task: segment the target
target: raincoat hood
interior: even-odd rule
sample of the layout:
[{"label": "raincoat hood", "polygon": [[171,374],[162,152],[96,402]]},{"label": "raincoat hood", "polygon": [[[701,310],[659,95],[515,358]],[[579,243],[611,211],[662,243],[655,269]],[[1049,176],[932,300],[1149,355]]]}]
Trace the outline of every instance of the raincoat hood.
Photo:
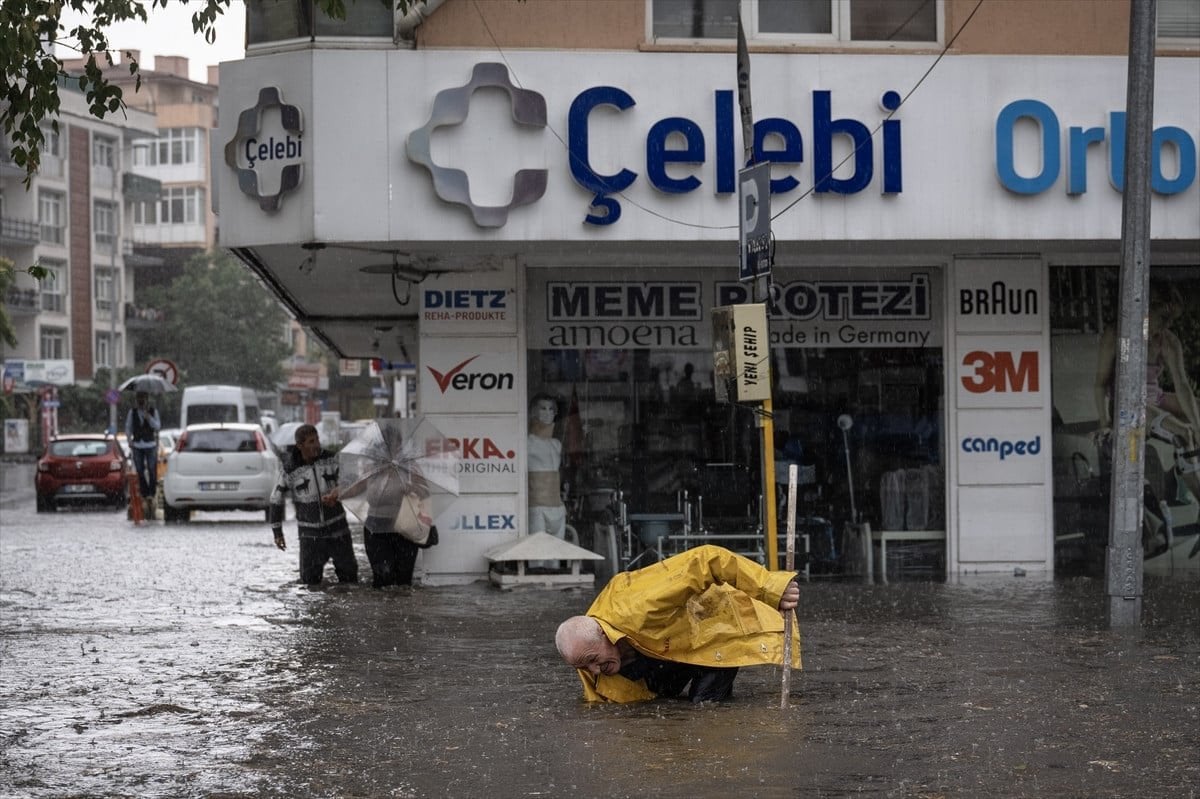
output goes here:
[{"label": "raincoat hood", "polygon": [[[660,660],[712,667],[733,667],[783,664],[783,617],[777,608],[787,584],[797,576],[792,572],[771,572],[757,563],[717,546],[700,546],[643,569],[616,574],[596,598],[586,615],[596,620],[612,644],[623,639],[643,654]],[[593,675],[579,669],[586,701],[631,702],[655,697],[642,680],[633,681],[619,675]],[[801,668],[799,626],[793,625],[792,668]]]}]

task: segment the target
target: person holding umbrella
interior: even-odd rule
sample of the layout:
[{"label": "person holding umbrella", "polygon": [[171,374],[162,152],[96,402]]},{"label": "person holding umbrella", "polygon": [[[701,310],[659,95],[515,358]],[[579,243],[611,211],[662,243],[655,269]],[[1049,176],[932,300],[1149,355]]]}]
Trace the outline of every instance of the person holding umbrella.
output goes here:
[{"label": "person holding umbrella", "polygon": [[149,397],[146,391],[138,390],[135,395],[135,406],[128,411],[125,426],[125,431],[137,477],[141,497],[145,508],[144,512],[145,518],[153,518],[153,505],[157,487],[158,432],[161,428],[161,421],[156,408],[149,404]]}]

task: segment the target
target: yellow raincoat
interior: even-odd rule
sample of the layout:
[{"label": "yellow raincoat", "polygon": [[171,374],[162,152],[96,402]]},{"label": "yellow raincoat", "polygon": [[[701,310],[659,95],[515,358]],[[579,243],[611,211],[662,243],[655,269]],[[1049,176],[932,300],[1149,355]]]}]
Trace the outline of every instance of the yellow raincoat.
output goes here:
[{"label": "yellow raincoat", "polygon": [[[618,573],[599,594],[585,615],[596,619],[613,645],[622,639],[647,656],[661,660],[710,667],[735,667],[783,663],[783,617],[777,606],[794,572],[773,572],[748,559],[717,546],[704,545],[635,571]],[[593,677],[588,671],[579,669],[586,701],[629,702],[655,698],[643,680],[633,681],[619,675]],[[792,668],[801,668],[799,626],[793,623]]]}]

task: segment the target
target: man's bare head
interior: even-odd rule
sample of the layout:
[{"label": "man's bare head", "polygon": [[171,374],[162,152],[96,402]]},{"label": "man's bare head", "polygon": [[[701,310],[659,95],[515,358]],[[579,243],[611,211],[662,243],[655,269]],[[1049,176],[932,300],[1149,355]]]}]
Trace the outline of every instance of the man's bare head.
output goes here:
[{"label": "man's bare head", "polygon": [[587,616],[574,616],[561,623],[556,631],[555,644],[558,651],[568,665],[585,670],[595,676],[599,674],[614,675],[621,669],[621,655],[617,646],[610,642],[597,621]]}]

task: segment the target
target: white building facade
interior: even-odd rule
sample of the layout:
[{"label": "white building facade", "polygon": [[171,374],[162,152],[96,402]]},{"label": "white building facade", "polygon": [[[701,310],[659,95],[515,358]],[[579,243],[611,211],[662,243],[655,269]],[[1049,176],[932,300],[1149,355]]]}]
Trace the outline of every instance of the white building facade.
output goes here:
[{"label": "white building facade", "polygon": [[[846,569],[842,528],[853,517],[888,535],[875,570],[904,570],[903,541],[924,542],[948,575],[1021,570],[1044,574],[1096,556],[1103,461],[1095,444],[1099,340],[1114,314],[1119,253],[1126,63],[1124,57],[761,52],[751,54],[755,160],[771,162],[772,288],[768,299],[738,278],[739,171],[744,164],[735,53],[392,48],[272,51],[222,65],[214,192],[223,239],[310,329],[346,358],[373,358],[417,385],[417,407],[462,447],[463,494],[439,524],[442,543],[421,556],[426,582],[456,582],[484,575],[487,550],[529,532],[527,407],[535,395],[555,398],[567,520],[599,549],[613,491],[640,520],[717,533],[761,526],[762,456],[752,407],[719,403],[714,396],[712,308],[769,299],[776,463],[802,466],[801,508],[816,573]],[[1152,280],[1174,286],[1193,308],[1200,293],[1200,58],[1172,57],[1155,62]],[[1190,536],[1198,502],[1176,478],[1159,490],[1181,532]],[[1160,453],[1165,475],[1177,452],[1169,446]]]}]

